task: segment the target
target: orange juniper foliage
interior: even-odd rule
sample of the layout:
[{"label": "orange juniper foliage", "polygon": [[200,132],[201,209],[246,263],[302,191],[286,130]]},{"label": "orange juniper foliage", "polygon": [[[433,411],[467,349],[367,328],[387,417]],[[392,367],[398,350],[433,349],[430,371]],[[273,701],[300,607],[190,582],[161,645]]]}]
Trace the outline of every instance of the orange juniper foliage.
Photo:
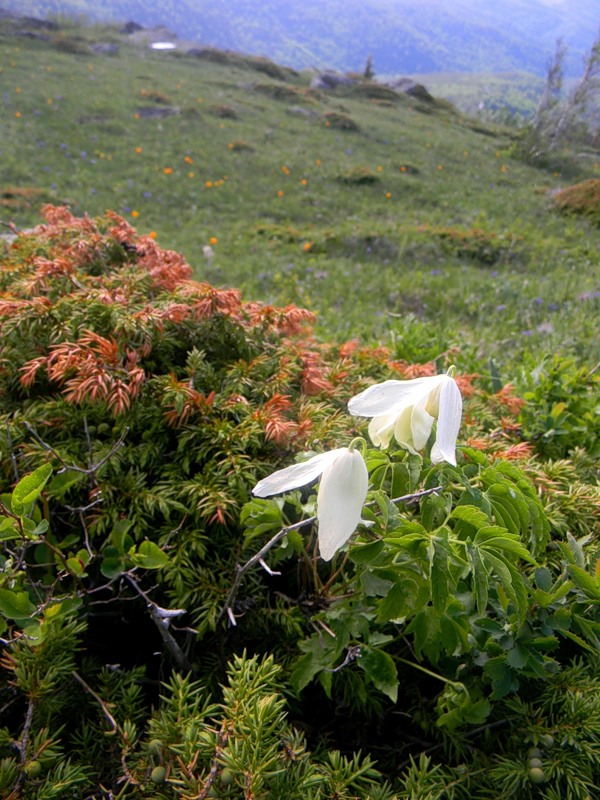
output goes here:
[{"label": "orange juniper foliage", "polygon": [[500,404],[504,405],[510,414],[517,415],[521,409],[525,404],[525,400],[515,395],[513,385],[509,383],[504,386],[500,391],[496,392],[494,396]]},{"label": "orange juniper foliage", "polygon": [[318,353],[309,351],[304,351],[300,356],[303,367],[301,378],[301,388],[303,393],[310,396],[323,393],[329,394],[333,394],[335,390],[333,385],[324,374],[325,367]]},{"label": "orange juniper foliage", "polygon": [[146,379],[144,370],[138,366],[139,354],[133,350],[127,350],[123,356],[120,352],[119,346],[114,338],[108,339],[88,330],[84,330],[77,343],[67,342],[51,347],[49,355],[30,360],[21,367],[21,382],[23,386],[32,385],[39,369],[45,367],[50,380],[65,386],[66,390],[64,394],[66,400],[77,404],[87,400],[103,400],[115,414],[119,414],[129,408],[132,400],[138,395]]},{"label": "orange juniper foliage", "polygon": [[400,373],[403,379],[412,379],[422,377],[429,377],[437,374],[438,370],[435,362],[430,362],[423,364],[411,364],[402,360],[392,362],[393,367]]},{"label": "orange juniper foliage", "polygon": [[521,460],[526,460],[531,458],[534,453],[534,446],[528,442],[521,442],[510,446],[504,450],[500,450],[494,454],[496,457],[501,459],[510,461]]},{"label": "orange juniper foliage", "polygon": [[477,374],[473,373],[471,374],[464,374],[456,375],[455,379],[461,393],[463,399],[473,396],[477,390],[473,382],[481,377]]},{"label": "orange juniper foliage", "polygon": [[265,435],[267,440],[272,440],[279,444],[287,442],[292,438],[297,431],[298,427],[297,423],[287,417],[284,412],[289,412],[292,408],[292,403],[289,397],[284,395],[276,394],[267,401],[264,407],[266,418]]},{"label": "orange juniper foliage", "polygon": [[206,283],[196,285],[196,290],[194,294],[200,296],[198,300],[192,306],[193,314],[196,319],[201,319],[214,316],[217,314],[224,314],[238,317],[242,306],[241,295],[238,290],[228,289],[224,290],[215,288]]},{"label": "orange juniper foliage", "polygon": [[172,373],[169,377],[169,382],[163,404],[169,408],[163,413],[168,424],[172,427],[180,427],[188,423],[193,414],[200,412],[208,412],[214,404],[215,398],[215,391],[211,392],[207,395],[195,390],[189,381],[180,381]]},{"label": "orange juniper foliage", "polygon": [[485,451],[490,450],[490,440],[482,437],[472,436],[465,441],[465,445],[476,450]]}]

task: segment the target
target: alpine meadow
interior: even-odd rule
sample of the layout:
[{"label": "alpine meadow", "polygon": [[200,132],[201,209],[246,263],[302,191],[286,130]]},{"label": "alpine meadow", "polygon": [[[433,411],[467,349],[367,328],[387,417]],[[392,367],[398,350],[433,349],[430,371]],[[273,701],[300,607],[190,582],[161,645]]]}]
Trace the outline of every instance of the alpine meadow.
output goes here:
[{"label": "alpine meadow", "polygon": [[203,800],[592,800],[600,782],[600,391],[600,149],[597,129],[576,105],[597,78],[600,50],[592,51],[586,80],[561,95],[559,53],[540,103],[521,128],[467,115],[411,79],[393,86],[377,81],[376,63],[355,74],[300,72],[261,57],[209,48],[151,50],[145,36],[62,18],[38,21],[6,15],[0,19],[0,795],[11,800]]}]

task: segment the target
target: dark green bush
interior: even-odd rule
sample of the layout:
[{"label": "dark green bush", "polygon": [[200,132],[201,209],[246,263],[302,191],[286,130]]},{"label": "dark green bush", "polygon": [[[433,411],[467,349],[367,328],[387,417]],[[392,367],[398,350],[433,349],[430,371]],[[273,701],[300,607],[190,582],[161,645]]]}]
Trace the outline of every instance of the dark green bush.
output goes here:
[{"label": "dark green bush", "polygon": [[[328,565],[315,557],[314,494],[308,489],[269,499],[250,499],[253,484],[303,451],[338,447],[364,428],[344,411],[349,397],[373,381],[434,375],[437,367],[395,361],[385,348],[319,344],[310,333],[311,313],[243,302],[237,291],[190,280],[191,270],[179,254],[163,250],[113,213],[95,221],[49,206],[45,224],[15,239],[0,268],[0,634],[3,653],[0,665],[0,790],[6,798],[125,797],[332,798],[497,797],[554,799],[560,789],[578,800],[599,775],[596,660],[560,671],[599,646],[593,516],[581,517],[574,537],[566,482],[520,438],[519,418],[524,403],[507,387],[491,395],[477,376],[458,377],[466,408],[458,465],[441,465],[403,449],[365,450],[372,490],[357,537]],[[522,743],[557,753],[534,796]],[[444,749],[445,764],[425,758]],[[584,684],[590,700],[579,703]]]}]

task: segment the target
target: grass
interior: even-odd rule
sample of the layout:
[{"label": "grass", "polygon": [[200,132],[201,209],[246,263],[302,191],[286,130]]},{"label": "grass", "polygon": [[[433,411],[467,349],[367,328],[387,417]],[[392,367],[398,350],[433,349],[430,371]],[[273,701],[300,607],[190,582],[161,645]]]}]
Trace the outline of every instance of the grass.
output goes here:
[{"label": "grass", "polygon": [[[75,213],[98,214],[111,207],[143,232],[154,232],[162,246],[183,252],[200,278],[242,289],[245,296],[279,304],[297,303],[318,312],[317,334],[322,338],[380,341],[400,358],[424,361],[455,346],[459,367],[476,368],[492,359],[507,381],[548,353],[562,352],[594,364],[600,357],[594,316],[598,311],[598,229],[581,218],[561,215],[551,208],[551,193],[600,174],[595,154],[562,163],[560,170],[544,171],[510,157],[516,129],[475,123],[444,102],[425,103],[401,94],[392,101],[368,84],[327,93],[309,90],[310,75],[257,68],[256,60],[240,56],[218,59],[152,52],[130,46],[110,28],[69,28],[47,43],[0,35],[3,134],[0,219],[24,228],[38,223],[41,202],[68,203]],[[118,55],[93,55],[93,41],[120,41]],[[144,107],[168,108],[166,116],[143,116]],[[202,248],[215,238],[214,257],[206,261]]]}]

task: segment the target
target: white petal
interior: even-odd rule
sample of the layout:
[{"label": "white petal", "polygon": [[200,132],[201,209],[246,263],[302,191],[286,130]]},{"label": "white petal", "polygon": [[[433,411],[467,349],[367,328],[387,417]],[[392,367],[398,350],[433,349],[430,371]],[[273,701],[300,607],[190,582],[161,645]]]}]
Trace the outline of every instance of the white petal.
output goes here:
[{"label": "white petal", "polygon": [[411,452],[415,453],[414,446],[413,435],[411,425],[411,420],[413,412],[413,406],[406,406],[397,417],[394,432],[394,437],[398,443],[408,448]]},{"label": "white petal", "polygon": [[461,422],[462,408],[462,398],[456,381],[446,375],[446,379],[442,385],[439,398],[439,410],[437,424],[436,440],[431,452],[432,463],[439,463],[445,460],[456,467],[456,455],[455,451],[457,438]]},{"label": "white petal", "polygon": [[342,453],[347,452],[348,448],[339,448],[312,457],[304,462],[298,463],[282,469],[259,481],[252,490],[253,494],[259,497],[264,497],[289,491],[309,483],[319,477],[326,467]]},{"label": "white petal", "polygon": [[393,434],[397,419],[396,413],[374,417],[369,424],[368,433],[373,445],[385,449],[389,446],[390,441]]},{"label": "white petal", "polygon": [[348,409],[352,415],[372,417],[391,413],[395,411],[400,412],[403,407],[414,404],[421,397],[428,394],[434,387],[433,382],[437,382],[441,376],[433,376],[404,381],[390,380],[372,386],[350,399]]},{"label": "white petal", "polygon": [[343,546],[355,530],[361,519],[361,515],[368,488],[368,473],[363,457],[358,451],[345,449],[345,453],[340,454],[324,471],[320,483],[317,501],[318,533],[319,548],[321,556],[325,561],[331,560],[339,548]]},{"label": "white petal", "polygon": [[422,450],[427,443],[433,426],[434,418],[426,409],[426,404],[429,396],[424,396],[413,406],[410,424],[411,425],[412,439],[415,450]]}]

